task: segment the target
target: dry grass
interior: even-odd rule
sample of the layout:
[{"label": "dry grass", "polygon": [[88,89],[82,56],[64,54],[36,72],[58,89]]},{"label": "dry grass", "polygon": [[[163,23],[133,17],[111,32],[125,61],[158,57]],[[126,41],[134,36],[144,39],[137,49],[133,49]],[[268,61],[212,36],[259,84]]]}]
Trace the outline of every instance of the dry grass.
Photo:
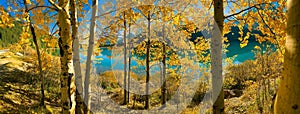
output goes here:
[{"label": "dry grass", "polygon": [[[0,113],[58,113],[60,109],[57,105],[58,102],[53,100],[58,98],[52,98],[53,94],[57,94],[57,92],[49,91],[49,89],[46,89],[46,100],[45,98],[46,107],[44,108],[39,106],[40,100],[40,87],[39,78],[36,74],[36,72],[31,72],[34,71],[28,68],[33,66],[34,63],[28,63],[23,61],[23,59],[28,57],[21,56],[16,54],[12,52],[7,52],[0,55],[0,89]],[[51,78],[46,78],[47,82],[51,84],[53,80],[47,80]]]}]

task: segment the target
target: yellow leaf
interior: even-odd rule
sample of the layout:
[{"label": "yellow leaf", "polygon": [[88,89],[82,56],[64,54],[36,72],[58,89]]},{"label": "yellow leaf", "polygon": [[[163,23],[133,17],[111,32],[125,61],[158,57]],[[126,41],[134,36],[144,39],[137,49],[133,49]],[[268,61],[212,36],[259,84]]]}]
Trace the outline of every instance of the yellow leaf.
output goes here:
[{"label": "yellow leaf", "polygon": [[262,49],[258,46],[255,46],[254,49],[260,50]]},{"label": "yellow leaf", "polygon": [[88,4],[88,0],[83,0],[81,1],[85,4]]},{"label": "yellow leaf", "polygon": [[27,5],[28,4],[31,4],[31,1],[30,0],[26,0]]},{"label": "yellow leaf", "polygon": [[247,46],[248,42],[248,40],[244,40],[244,41],[240,43],[240,47],[243,48],[246,46]]}]

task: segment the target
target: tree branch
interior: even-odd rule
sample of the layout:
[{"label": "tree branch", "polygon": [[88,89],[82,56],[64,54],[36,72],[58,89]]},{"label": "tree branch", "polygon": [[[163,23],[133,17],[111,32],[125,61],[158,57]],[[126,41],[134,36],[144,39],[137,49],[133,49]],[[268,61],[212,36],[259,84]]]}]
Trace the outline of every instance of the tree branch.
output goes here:
[{"label": "tree branch", "polygon": [[57,9],[60,10],[62,10],[62,8],[56,4],[55,5],[54,1],[50,0],[48,0],[49,3]]},{"label": "tree branch", "polygon": [[105,15],[107,15],[114,12],[121,10],[123,10],[123,9],[128,7],[134,4],[132,3],[129,4],[123,7],[109,11],[96,16],[95,19],[96,17],[96,19],[101,17]]},{"label": "tree branch", "polygon": [[[259,10],[261,9],[259,8],[255,7],[258,11],[258,13],[263,22],[273,35],[274,39],[279,46],[279,42],[276,38],[277,35],[276,34],[272,29],[266,22],[261,14]],[[283,50],[279,47],[280,52],[283,54]]]},{"label": "tree branch", "polygon": [[117,10],[112,10],[101,14],[97,16],[96,15],[96,19],[101,17],[105,15],[107,15],[116,11],[119,11]]},{"label": "tree branch", "polygon": [[261,14],[259,10],[259,8],[255,7],[258,11],[258,13],[263,22],[274,36],[276,36],[276,34],[266,22]]},{"label": "tree branch", "polygon": [[55,34],[57,31],[57,30],[54,32],[53,32],[55,27],[57,26],[58,22],[56,22],[51,30],[50,34],[51,36]]},{"label": "tree branch", "polygon": [[47,8],[57,11],[59,10],[54,7],[48,6],[35,6],[30,8],[27,10],[29,12],[34,9],[39,8]]},{"label": "tree branch", "polygon": [[50,34],[51,37],[55,35],[53,34],[55,34],[60,31],[57,30]]},{"label": "tree branch", "polygon": [[256,8],[258,6],[263,5],[268,3],[263,3],[261,4],[257,4],[242,10],[236,13],[226,16],[224,16],[224,19],[237,15],[238,15],[253,8]]},{"label": "tree branch", "polygon": [[210,10],[214,2],[213,0],[210,5],[208,10]]}]

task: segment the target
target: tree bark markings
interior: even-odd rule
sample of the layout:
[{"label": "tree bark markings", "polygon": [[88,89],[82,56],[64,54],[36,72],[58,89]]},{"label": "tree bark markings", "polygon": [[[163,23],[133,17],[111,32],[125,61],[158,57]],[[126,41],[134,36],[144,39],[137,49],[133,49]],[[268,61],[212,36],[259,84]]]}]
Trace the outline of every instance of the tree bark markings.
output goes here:
[{"label": "tree bark markings", "polygon": [[300,1],[298,0],[288,0],[287,3],[287,29],[286,46],[286,50],[284,56],[284,67],[283,76],[280,81],[280,85],[276,96],[275,101],[274,113],[277,114],[287,113],[288,114],[296,114],[300,113],[300,107],[299,109],[300,103],[300,95],[299,97],[300,91],[300,77],[299,79],[300,73],[300,40],[300,33],[299,35],[300,27],[300,21],[299,23],[300,14],[299,9],[300,5]]},{"label": "tree bark markings", "polygon": [[[223,83],[222,70],[222,46],[223,28],[224,19],[223,4],[223,0],[214,0],[214,18],[216,23],[214,24],[217,24],[221,34],[220,35],[217,31],[219,30],[215,30],[218,28],[214,28],[213,33],[211,48],[211,53],[212,61],[211,59],[212,67],[211,65],[212,71],[213,93],[214,93],[212,99],[216,98],[216,101],[214,101],[213,106],[213,113],[216,114],[224,114],[224,98],[223,85],[221,85],[221,89],[222,90],[218,91],[218,84]],[[219,93],[220,94],[215,94],[215,93]]]},{"label": "tree bark markings", "polygon": [[79,47],[79,39],[77,35],[78,31],[77,11],[76,6],[76,0],[72,0],[70,1],[71,11],[71,17],[72,33],[73,45],[72,43],[73,53],[73,63],[75,75],[75,84],[77,89],[76,90],[76,99],[75,97],[76,103],[76,108],[75,112],[78,113],[83,114],[85,106],[83,100],[83,94],[82,77],[81,68],[80,64]]}]

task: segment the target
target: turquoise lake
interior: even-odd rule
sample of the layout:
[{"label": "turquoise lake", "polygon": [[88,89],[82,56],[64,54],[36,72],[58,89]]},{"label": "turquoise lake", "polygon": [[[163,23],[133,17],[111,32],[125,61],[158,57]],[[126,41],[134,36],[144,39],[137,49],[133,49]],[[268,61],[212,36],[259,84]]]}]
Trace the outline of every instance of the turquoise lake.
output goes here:
[{"label": "turquoise lake", "polygon": [[[230,45],[227,49],[230,51],[226,53],[226,57],[233,57],[234,55],[238,55],[237,56],[234,60],[234,64],[238,64],[243,62],[247,60],[253,60],[255,59],[255,55],[252,51],[254,48],[254,46],[262,46],[257,42],[253,42],[249,41],[249,43],[246,47],[242,48],[240,47],[240,43],[239,41],[233,42],[231,41]],[[102,60],[93,61],[93,65],[94,71],[95,69],[97,73],[102,73],[108,70],[111,70],[112,68],[112,63],[114,63],[113,68],[113,70],[123,70],[124,66],[123,61],[123,59],[119,60],[112,60],[110,57],[112,53],[112,51],[107,49],[108,48],[101,48],[102,51],[100,55],[99,56],[95,56],[95,58],[101,58]],[[136,66],[136,68],[133,72],[137,74],[141,74],[141,75],[145,73],[145,66],[143,65],[138,65],[136,61],[132,61],[131,64],[131,66]],[[81,54],[80,53],[80,57],[83,64],[84,63],[87,57]],[[157,71],[159,70],[159,66],[157,66],[153,68],[158,70]]]}]

